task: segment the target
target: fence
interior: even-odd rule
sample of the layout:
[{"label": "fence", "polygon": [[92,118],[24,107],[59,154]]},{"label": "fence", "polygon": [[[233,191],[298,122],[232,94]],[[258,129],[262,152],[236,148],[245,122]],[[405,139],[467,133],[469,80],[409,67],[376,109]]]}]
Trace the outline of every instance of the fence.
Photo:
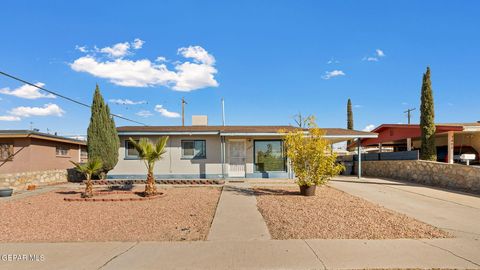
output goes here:
[{"label": "fence", "polygon": [[[372,161],[393,160],[419,160],[419,152],[418,150],[414,150],[412,151],[391,152],[379,153],[374,153],[362,154],[362,161]],[[353,158],[354,161],[358,161],[358,155],[354,155]]]}]

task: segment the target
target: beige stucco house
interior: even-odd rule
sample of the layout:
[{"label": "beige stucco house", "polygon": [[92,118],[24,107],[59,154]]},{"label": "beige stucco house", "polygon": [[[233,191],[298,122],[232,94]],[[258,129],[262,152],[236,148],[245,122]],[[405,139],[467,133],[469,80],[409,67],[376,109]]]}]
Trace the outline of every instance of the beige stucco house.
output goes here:
[{"label": "beige stucco house", "polygon": [[[290,126],[209,126],[205,125],[199,126],[126,126],[117,128],[120,139],[119,161],[114,169],[109,172],[109,178],[126,179],[145,178],[146,170],[143,162],[139,160],[137,152],[129,142],[128,138],[138,139],[145,136],[155,142],[160,136],[168,136],[169,139],[163,159],[156,164],[155,171],[156,178],[175,179],[208,178],[287,178],[293,176],[285,156],[282,135],[279,131],[284,130],[289,131],[297,128]],[[375,133],[335,128],[325,128],[325,137],[333,143],[347,140],[367,138],[377,138]]]}]

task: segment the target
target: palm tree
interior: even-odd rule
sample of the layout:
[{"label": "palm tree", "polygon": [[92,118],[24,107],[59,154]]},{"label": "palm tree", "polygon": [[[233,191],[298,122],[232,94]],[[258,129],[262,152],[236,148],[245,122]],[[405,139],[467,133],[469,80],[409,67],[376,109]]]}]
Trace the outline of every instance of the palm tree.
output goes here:
[{"label": "palm tree", "polygon": [[148,171],[144,195],[149,196],[155,195],[157,191],[156,188],[154,176],[154,166],[156,161],[160,160],[165,152],[165,147],[169,137],[162,137],[154,144],[147,138],[141,138],[138,142],[129,137],[129,140],[133,145],[138,152],[141,160],[143,160]]},{"label": "palm tree", "polygon": [[93,184],[91,179],[92,175],[97,173],[101,170],[103,166],[102,162],[97,158],[93,158],[95,159],[91,159],[86,163],[82,164],[71,161],[71,163],[75,165],[75,169],[79,172],[83,173],[86,177],[86,186],[85,191],[82,195],[82,197],[87,198],[93,197]]}]

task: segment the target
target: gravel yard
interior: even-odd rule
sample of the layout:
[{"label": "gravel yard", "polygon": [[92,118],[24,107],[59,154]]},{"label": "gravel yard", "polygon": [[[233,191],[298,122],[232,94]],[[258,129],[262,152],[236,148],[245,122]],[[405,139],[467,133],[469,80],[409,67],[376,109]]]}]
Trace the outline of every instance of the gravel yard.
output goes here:
[{"label": "gravel yard", "polygon": [[259,187],[255,188],[258,208],[265,220],[273,239],[388,239],[411,238],[444,238],[449,236],[446,232],[402,214],[397,213],[380,206],[338,190],[327,186],[317,187],[316,196],[312,197],[299,196],[298,188],[265,188]]},{"label": "gravel yard", "polygon": [[66,202],[63,198],[79,198],[79,194],[70,190],[54,191],[26,198],[0,203],[0,232],[0,242],[53,242],[76,241],[178,241],[205,240],[214,216],[221,189],[212,187],[178,187],[158,190],[166,193],[166,197],[145,201],[107,202]]}]

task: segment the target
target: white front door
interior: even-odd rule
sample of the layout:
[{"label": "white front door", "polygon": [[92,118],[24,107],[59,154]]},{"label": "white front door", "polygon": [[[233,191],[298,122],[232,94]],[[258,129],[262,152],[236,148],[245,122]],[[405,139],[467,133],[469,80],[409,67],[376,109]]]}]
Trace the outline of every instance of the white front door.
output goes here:
[{"label": "white front door", "polygon": [[229,143],[229,169],[228,173],[229,177],[245,177],[246,155],[246,146],[244,140],[229,140],[228,145]]}]

